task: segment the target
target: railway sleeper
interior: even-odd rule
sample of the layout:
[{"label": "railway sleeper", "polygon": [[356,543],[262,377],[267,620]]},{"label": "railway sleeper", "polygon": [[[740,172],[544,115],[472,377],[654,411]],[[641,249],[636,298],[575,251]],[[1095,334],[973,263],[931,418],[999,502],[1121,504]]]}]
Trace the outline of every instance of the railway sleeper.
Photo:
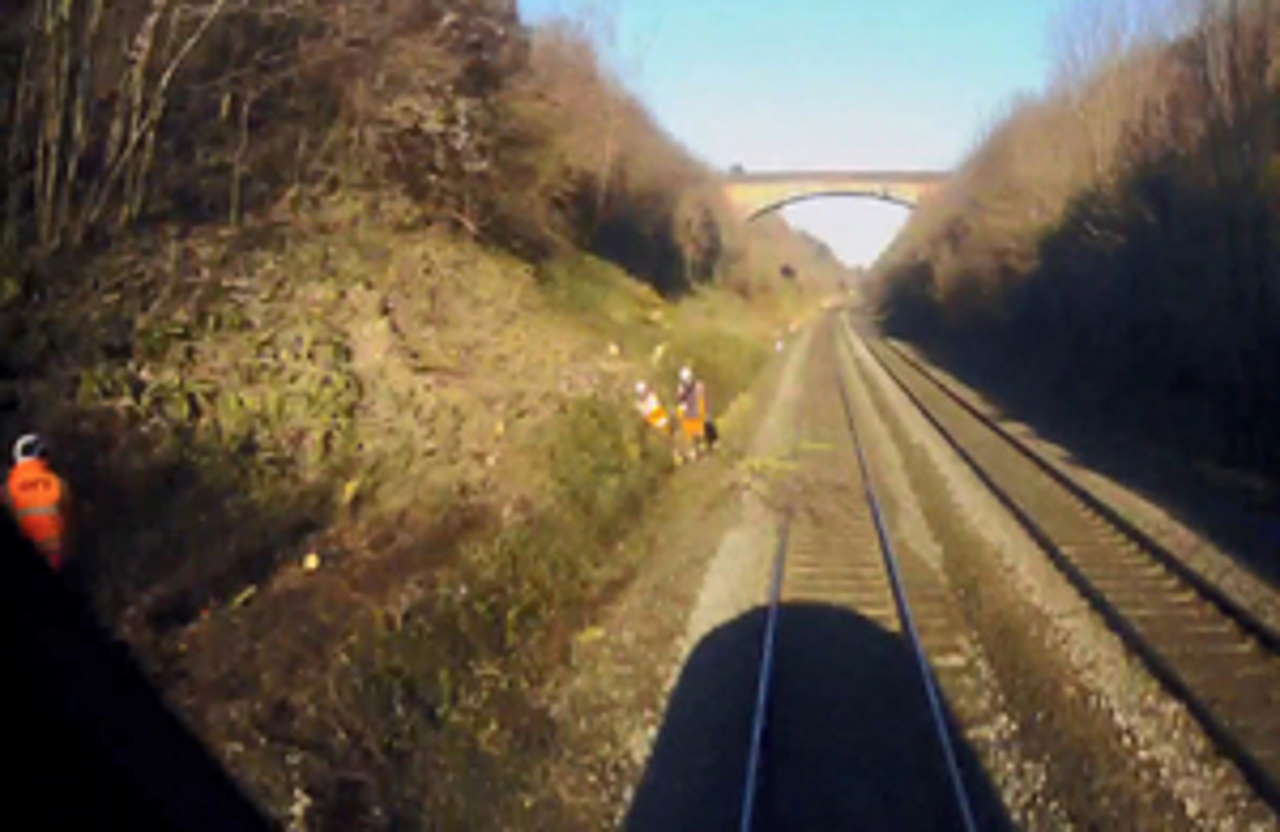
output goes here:
[{"label": "railway sleeper", "polygon": [[1198,608],[1203,604],[1203,600],[1188,592],[1156,587],[1126,586],[1128,587],[1106,586],[1094,582],[1093,587],[1110,603],[1118,609],[1123,611],[1137,607],[1154,607],[1161,606],[1171,614],[1185,614],[1187,610]]},{"label": "railway sleeper", "polygon": [[1156,564],[1135,564],[1120,562],[1109,558],[1106,554],[1097,553],[1083,557],[1076,555],[1068,557],[1090,582],[1117,581],[1132,584],[1136,582],[1171,583],[1175,580],[1168,571]]}]

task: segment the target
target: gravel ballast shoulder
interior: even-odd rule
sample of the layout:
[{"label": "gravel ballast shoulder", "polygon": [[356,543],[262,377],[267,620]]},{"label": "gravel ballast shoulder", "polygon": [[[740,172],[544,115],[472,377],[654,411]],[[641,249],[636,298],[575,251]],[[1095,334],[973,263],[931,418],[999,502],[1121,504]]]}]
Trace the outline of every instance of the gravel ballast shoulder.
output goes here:
[{"label": "gravel ballast shoulder", "polygon": [[[1061,664],[1060,690],[1045,689],[1046,706],[1054,706],[1054,697],[1063,694],[1088,706],[1082,713],[1106,716],[1095,728],[1095,744],[1112,746],[1112,752],[1089,763],[1114,766],[1111,775],[1138,791],[1128,810],[1110,814],[1125,804],[1074,806],[1076,816],[1098,813],[1094,820],[1108,827],[1157,825],[1161,828],[1276,828],[1273,816],[1252,793],[1237,770],[1219,756],[1184,706],[1161,688],[956,455],[931,428],[873,360],[865,344],[858,342],[855,348],[863,376],[887,401],[914,445],[924,449],[945,486],[953,514],[983,544],[969,549],[989,560],[970,589],[1007,606],[994,612],[996,620],[1008,619],[1011,638],[1033,633],[1041,654],[1034,665],[1024,665],[1019,672],[1033,673],[1042,664]],[[1172,815],[1157,796],[1167,793],[1180,809]],[[1091,802],[1110,795],[1106,789],[1092,791]],[[1131,815],[1132,811],[1149,812],[1145,824]],[[1052,725],[1057,714],[1047,711],[1040,718]],[[1008,587],[985,586],[997,576]],[[1089,797],[1090,790],[1081,788],[1077,797]],[[1063,725],[1064,738],[1074,726]],[[1021,706],[1034,708],[1034,699]],[[1018,682],[1006,678],[1006,687]]]}]

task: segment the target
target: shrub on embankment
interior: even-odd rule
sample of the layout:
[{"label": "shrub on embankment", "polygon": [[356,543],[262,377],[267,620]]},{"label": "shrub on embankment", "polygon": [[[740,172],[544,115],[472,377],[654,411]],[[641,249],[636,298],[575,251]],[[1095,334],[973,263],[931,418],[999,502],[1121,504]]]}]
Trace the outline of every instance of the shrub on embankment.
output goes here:
[{"label": "shrub on embankment", "polygon": [[1021,99],[963,166],[943,196],[917,213],[876,267],[880,305],[891,329],[1004,363],[1001,373],[1040,387],[1062,409],[1091,410],[1099,419],[1182,445],[1194,454],[1280,473],[1280,263],[1280,145],[1277,141],[1280,94],[1280,13],[1268,2],[1206,3],[1178,23],[1173,3],[1157,4],[1145,25],[1135,25],[1132,6],[1078,5],[1057,78],[1042,96]]},{"label": "shrub on embankment", "polygon": [[[213,748],[238,747],[230,763],[259,799],[280,817],[303,796],[307,828],[498,828],[530,815],[526,798],[543,756],[554,746],[554,724],[535,696],[606,588],[624,581],[648,551],[618,544],[619,535],[633,527],[672,459],[625,405],[589,396],[572,402],[547,425],[543,442],[527,461],[548,473],[537,499],[495,507],[480,521],[490,533],[461,535],[475,504],[465,495],[435,506],[439,539],[415,543],[434,550],[369,562],[367,569],[332,573],[328,569],[251,604],[221,612],[188,638],[184,676],[173,688]],[[558,815],[539,828],[573,828],[574,822]],[[422,562],[452,551],[456,555],[425,572]],[[540,808],[556,805],[554,797],[536,794]],[[375,595],[385,583],[392,590],[385,598]]]}]

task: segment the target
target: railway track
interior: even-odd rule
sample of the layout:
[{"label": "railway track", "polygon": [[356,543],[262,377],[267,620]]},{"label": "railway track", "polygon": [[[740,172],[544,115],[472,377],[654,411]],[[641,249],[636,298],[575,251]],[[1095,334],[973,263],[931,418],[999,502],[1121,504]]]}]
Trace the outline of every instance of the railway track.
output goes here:
[{"label": "railway track", "polygon": [[1233,762],[1272,810],[1280,813],[1280,636],[1108,506],[975,407],[912,357],[886,341],[853,333],[853,324],[845,324],[850,338],[861,337],[874,359],[1103,618],[1168,690],[1182,700],[1223,754]]},{"label": "railway track", "polygon": [[[934,671],[963,672],[965,628],[940,576],[921,563],[899,556],[888,533],[837,355],[837,320],[832,314],[816,334],[805,381],[808,392],[797,459],[804,497],[781,524],[765,630],[740,828],[966,828],[990,828],[981,805],[975,809],[957,751]],[[887,713],[898,714],[884,741],[906,760],[896,773],[864,770],[886,728],[860,723],[877,719],[873,713],[850,715],[859,726],[841,735],[842,716],[832,713],[820,753],[802,738],[811,733],[816,711],[846,707],[849,695],[889,700]],[[829,789],[814,788],[815,768],[837,773]],[[870,800],[853,793],[866,788],[904,791]],[[846,650],[837,644],[841,627],[854,627]],[[837,679],[826,692],[815,668]],[[850,650],[861,651],[850,666],[840,666]],[[887,811],[880,821],[867,812]],[[842,679],[851,674],[865,674],[856,680]]]}]

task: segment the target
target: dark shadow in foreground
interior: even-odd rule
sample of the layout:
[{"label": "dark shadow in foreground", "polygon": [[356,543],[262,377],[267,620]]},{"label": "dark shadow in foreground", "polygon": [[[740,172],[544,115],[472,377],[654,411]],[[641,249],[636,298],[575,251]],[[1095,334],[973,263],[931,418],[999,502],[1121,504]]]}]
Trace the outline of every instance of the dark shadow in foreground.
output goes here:
[{"label": "dark shadow in foreground", "polygon": [[4,629],[9,730],[6,747],[11,763],[5,779],[6,813],[30,829],[249,830],[272,828],[269,823],[150,685],[126,647],[110,638],[89,613],[79,597],[48,571],[6,517],[0,517],[0,543],[4,560],[2,612]]},{"label": "dark shadow in foreground", "polygon": [[[901,637],[846,609],[817,604],[785,604],[779,614],[775,666],[753,829],[894,829],[956,829],[963,828],[912,654]],[[698,644],[684,667],[670,699],[664,721],[626,820],[631,830],[729,830],[739,826],[765,612],[758,608],[716,629]],[[1008,829],[1012,826],[972,749],[961,742],[956,749],[980,829]]]}]

